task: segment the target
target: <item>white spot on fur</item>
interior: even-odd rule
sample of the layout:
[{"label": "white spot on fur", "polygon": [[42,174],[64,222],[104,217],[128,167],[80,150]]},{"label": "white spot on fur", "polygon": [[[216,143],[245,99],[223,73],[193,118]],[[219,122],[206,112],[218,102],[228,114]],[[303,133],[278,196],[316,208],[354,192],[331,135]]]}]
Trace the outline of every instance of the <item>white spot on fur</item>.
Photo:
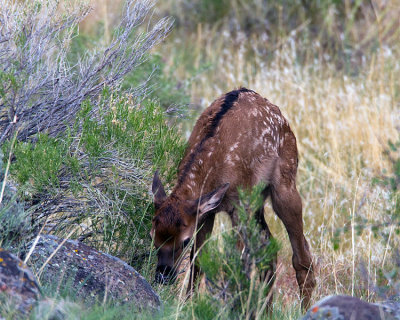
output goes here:
[{"label": "white spot on fur", "polygon": [[262,132],[261,136],[264,137],[269,134],[270,134],[271,130],[270,127],[266,127]]},{"label": "white spot on fur", "polygon": [[237,142],[232,146],[230,147],[229,151],[233,151],[238,147],[239,143]]},{"label": "white spot on fur", "polygon": [[229,153],[225,159],[225,161],[228,165],[232,165],[233,167],[234,163],[233,162],[230,154]]},{"label": "white spot on fur", "polygon": [[199,165],[202,165],[203,164],[203,160],[201,159],[199,159],[198,163],[199,161]]},{"label": "white spot on fur", "polygon": [[280,125],[284,124],[283,123],[283,117],[281,115],[274,113],[271,115],[277,120]]},{"label": "white spot on fur", "polygon": [[210,158],[212,154],[212,152],[210,152],[206,155]]},{"label": "white spot on fur", "polygon": [[190,173],[189,176],[190,179],[194,179],[195,177],[196,176],[192,173]]}]

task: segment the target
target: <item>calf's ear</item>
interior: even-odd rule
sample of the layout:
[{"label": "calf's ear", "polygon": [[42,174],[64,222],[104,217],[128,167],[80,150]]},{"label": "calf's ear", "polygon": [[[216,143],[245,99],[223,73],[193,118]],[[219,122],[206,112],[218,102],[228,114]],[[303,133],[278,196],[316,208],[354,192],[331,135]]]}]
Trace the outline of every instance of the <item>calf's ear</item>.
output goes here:
[{"label": "calf's ear", "polygon": [[213,191],[205,195],[200,197],[199,199],[194,202],[195,208],[195,213],[199,215],[199,218],[203,217],[206,213],[218,207],[221,202],[222,201],[225,194],[229,187],[229,183],[225,183],[227,184],[222,185]]},{"label": "calf's ear", "polygon": [[157,170],[154,175],[153,179],[152,188],[152,192],[154,196],[154,204],[156,208],[156,209],[160,207],[163,202],[164,202],[166,198],[166,194],[163,186],[161,181],[159,177],[159,171]]}]

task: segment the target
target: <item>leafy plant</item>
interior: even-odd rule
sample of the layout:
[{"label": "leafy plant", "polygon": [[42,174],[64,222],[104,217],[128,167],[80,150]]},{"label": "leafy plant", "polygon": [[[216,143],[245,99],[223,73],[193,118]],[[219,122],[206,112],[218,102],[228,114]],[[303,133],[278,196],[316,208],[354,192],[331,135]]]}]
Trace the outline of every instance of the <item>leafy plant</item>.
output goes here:
[{"label": "leafy plant", "polygon": [[[268,282],[274,279],[274,264],[279,246],[276,240],[267,236],[260,228],[256,220],[255,213],[263,204],[260,194],[264,186],[260,185],[253,188],[251,192],[239,190],[239,202],[237,206],[238,218],[238,226],[226,233],[222,234],[220,247],[215,239],[208,241],[199,258],[200,265],[206,276],[207,287],[209,292],[208,301],[208,310],[212,306],[214,313],[223,312],[231,318],[242,318],[246,316],[255,316],[265,313],[267,307],[268,295],[272,282]],[[225,307],[221,312],[221,300]],[[204,309],[200,300],[198,307]],[[243,249],[237,250],[242,245]]]},{"label": "leafy plant", "polygon": [[13,155],[18,160],[13,163],[11,167],[11,172],[13,176],[21,185],[28,187],[24,190],[31,195],[40,193],[45,191],[56,190],[59,184],[58,175],[63,165],[66,165],[70,157],[67,154],[67,149],[65,144],[61,140],[51,138],[45,134],[38,134],[36,143],[30,142],[16,142]]}]

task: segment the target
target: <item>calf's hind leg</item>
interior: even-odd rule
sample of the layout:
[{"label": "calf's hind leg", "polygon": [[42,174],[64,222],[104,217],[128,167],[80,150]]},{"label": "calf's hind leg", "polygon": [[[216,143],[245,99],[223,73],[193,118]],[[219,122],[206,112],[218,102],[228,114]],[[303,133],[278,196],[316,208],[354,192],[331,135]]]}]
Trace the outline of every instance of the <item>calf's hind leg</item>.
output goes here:
[{"label": "calf's hind leg", "polygon": [[[266,199],[270,193],[270,188],[268,187],[262,191],[263,200],[263,204],[255,213],[255,217],[257,222],[260,226],[261,227],[261,231],[264,233],[259,236],[264,237],[266,238],[264,239],[271,239],[272,235],[268,226],[265,220],[264,209],[264,204]],[[270,286],[272,285],[275,279],[276,263],[277,258],[276,255],[275,255],[273,260],[270,265],[270,269],[266,275],[264,276],[268,276],[268,282]]]},{"label": "calf's hind leg", "polygon": [[[265,240],[268,240],[272,238],[272,235],[267,224],[265,220],[264,209],[264,203],[270,192],[269,186],[263,190],[262,194],[263,198],[263,205],[257,210],[255,214],[256,220],[260,226],[262,232],[259,237],[265,237]],[[272,260],[269,264],[269,269],[263,272],[260,276],[260,280],[266,282],[271,289],[273,285],[275,280],[277,254],[275,254]],[[268,296],[267,308],[270,313],[271,308],[273,297],[272,291],[270,292]]]},{"label": "calf's hind leg", "polygon": [[300,291],[300,295],[302,299],[302,308],[307,309],[310,305],[310,301],[313,290],[315,286],[315,280],[313,272],[312,259],[308,244],[304,236],[303,229],[301,198],[296,188],[294,179],[283,176],[280,171],[281,178],[278,184],[273,185],[271,189],[271,197],[273,209],[284,224],[289,236],[293,252],[292,263],[296,272],[296,276]]}]

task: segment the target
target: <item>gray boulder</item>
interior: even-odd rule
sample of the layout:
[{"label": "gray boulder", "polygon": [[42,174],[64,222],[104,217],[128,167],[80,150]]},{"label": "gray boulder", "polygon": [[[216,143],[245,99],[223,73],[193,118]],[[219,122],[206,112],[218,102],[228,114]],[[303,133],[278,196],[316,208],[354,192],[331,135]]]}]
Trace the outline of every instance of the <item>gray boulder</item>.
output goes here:
[{"label": "gray boulder", "polygon": [[23,315],[27,316],[41,295],[39,287],[32,273],[20,259],[4,249],[0,248],[0,295],[1,301],[0,316],[7,316],[7,319],[15,318],[19,318]]},{"label": "gray boulder", "polygon": [[[68,294],[72,294],[88,303],[108,301],[123,302],[131,302],[139,309],[149,308],[155,310],[159,308],[161,304],[160,299],[145,279],[129,265],[123,261],[115,257],[98,251],[78,241],[67,240],[58,250],[47,264],[40,275],[40,281],[43,286],[54,286],[60,290],[68,290]],[[45,262],[55,251],[63,240],[57,237],[49,235],[42,235],[35,248],[28,262],[32,269],[38,272]]]},{"label": "gray boulder", "polygon": [[310,308],[302,320],[379,320],[400,320],[400,313],[399,304],[390,302],[380,303],[369,303],[352,296],[340,295],[335,296],[329,296],[322,299]]}]

